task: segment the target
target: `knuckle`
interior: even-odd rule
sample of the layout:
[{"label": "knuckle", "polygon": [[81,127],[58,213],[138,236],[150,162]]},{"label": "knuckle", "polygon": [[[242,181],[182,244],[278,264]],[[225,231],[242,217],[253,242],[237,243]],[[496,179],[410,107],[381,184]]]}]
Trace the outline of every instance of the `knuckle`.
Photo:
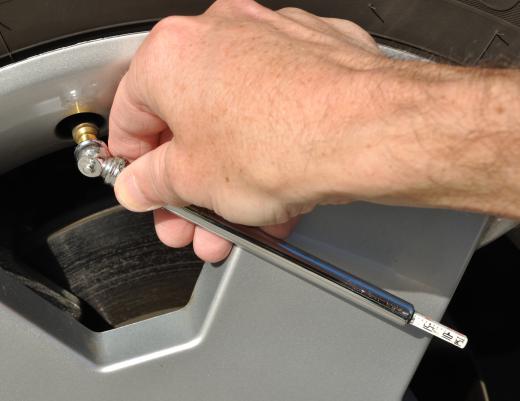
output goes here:
[{"label": "knuckle", "polygon": [[330,23],[344,35],[349,39],[355,43],[360,44],[368,49],[377,49],[376,43],[372,36],[363,28],[359,25],[349,20],[338,19],[334,18],[326,19]]},{"label": "knuckle", "polygon": [[161,227],[160,226],[156,224],[155,227],[156,234],[159,240],[165,245],[169,247],[176,247],[175,238],[172,238],[172,235]]},{"label": "knuckle", "polygon": [[371,40],[372,38],[366,30],[356,23],[353,22],[349,20],[345,20],[345,24],[352,32],[352,34],[364,39],[369,39]]},{"label": "knuckle", "polygon": [[236,0],[240,2],[240,6],[243,11],[250,16],[255,17],[262,17],[267,16],[273,13],[273,11],[267,8],[266,8],[252,0]]},{"label": "knuckle", "polygon": [[143,86],[153,91],[160,83],[156,76],[165,71],[165,66],[182,61],[186,54],[190,55],[190,46],[197,42],[202,27],[198,17],[178,16],[171,16],[163,19],[156,24],[150,32],[147,38],[132,61],[131,72],[137,80],[142,81]]},{"label": "knuckle", "polygon": [[278,10],[279,13],[289,16],[303,15],[307,15],[308,13],[305,11],[299,8],[295,7],[285,7]]},{"label": "knuckle", "polygon": [[187,17],[179,16],[169,16],[162,19],[154,25],[153,30],[152,28],[151,34],[162,34],[166,32],[176,31],[176,30],[183,25],[184,21]]},{"label": "knuckle", "polygon": [[186,39],[191,34],[194,32],[194,28],[198,28],[197,17],[189,16],[170,16],[161,20],[154,26],[149,35],[149,41],[158,44],[171,43],[172,41],[177,43]]},{"label": "knuckle", "polygon": [[165,36],[169,36],[176,28],[176,17],[172,16],[171,17],[167,17],[163,19],[156,23],[150,32],[148,36],[148,42],[153,43],[163,40]]},{"label": "knuckle", "polygon": [[256,2],[252,0],[218,0],[213,4],[212,9],[227,11],[236,12],[244,15],[253,16],[258,16],[269,9],[267,9]]},{"label": "knuckle", "polygon": [[220,6],[228,8],[238,8],[242,7],[247,6],[248,3],[253,3],[253,1],[251,0],[216,0],[214,4],[216,7]]},{"label": "knuckle", "polygon": [[165,245],[169,247],[176,248],[180,248],[188,245],[191,241],[193,239],[183,233],[173,232],[162,227],[156,224],[155,228],[157,236],[161,242]]}]

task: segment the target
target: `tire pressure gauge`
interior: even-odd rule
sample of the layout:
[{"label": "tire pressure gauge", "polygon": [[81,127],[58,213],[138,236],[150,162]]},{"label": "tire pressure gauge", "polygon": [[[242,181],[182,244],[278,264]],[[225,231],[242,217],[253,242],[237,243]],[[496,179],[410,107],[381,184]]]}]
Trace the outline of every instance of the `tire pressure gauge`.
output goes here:
[{"label": "tire pressure gauge", "polygon": [[[464,348],[468,341],[466,336],[416,312],[412,304],[374,285],[304,251],[284,241],[269,235],[257,228],[230,223],[219,216],[208,210],[194,206],[182,207],[165,206],[165,209],[249,251],[255,255],[301,276],[311,276],[325,281],[327,285],[339,287],[347,298],[359,305],[404,325],[408,324],[439,338],[459,348]],[[98,139],[98,127],[92,123],[82,123],[73,128],[72,135],[77,145],[74,153],[79,171],[87,177],[102,177],[107,184],[114,185],[116,179],[127,164],[126,159],[111,156],[106,143]]]}]

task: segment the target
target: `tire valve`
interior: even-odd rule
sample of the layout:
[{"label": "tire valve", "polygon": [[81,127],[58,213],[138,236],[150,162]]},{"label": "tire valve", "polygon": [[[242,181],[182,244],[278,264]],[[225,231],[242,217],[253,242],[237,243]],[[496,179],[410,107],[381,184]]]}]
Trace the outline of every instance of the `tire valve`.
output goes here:
[{"label": "tire valve", "polygon": [[99,127],[92,123],[83,123],[76,126],[72,129],[72,136],[77,145],[75,149],[74,153],[79,171],[84,175],[88,177],[102,177],[105,183],[113,186],[117,177],[128,163],[125,159],[111,156],[106,143],[98,139],[99,131]]}]

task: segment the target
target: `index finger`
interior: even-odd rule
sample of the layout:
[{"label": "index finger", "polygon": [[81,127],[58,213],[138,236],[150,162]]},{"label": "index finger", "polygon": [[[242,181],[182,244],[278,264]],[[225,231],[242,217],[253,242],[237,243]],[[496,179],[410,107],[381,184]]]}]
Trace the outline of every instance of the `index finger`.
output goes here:
[{"label": "index finger", "polygon": [[109,137],[108,141],[110,150],[113,155],[120,156],[132,161],[144,154],[154,149],[164,141],[164,136],[172,136],[166,123],[150,111],[147,108],[141,101],[141,96],[138,92],[135,84],[132,80],[132,66],[121,81],[116,92],[109,118]]}]

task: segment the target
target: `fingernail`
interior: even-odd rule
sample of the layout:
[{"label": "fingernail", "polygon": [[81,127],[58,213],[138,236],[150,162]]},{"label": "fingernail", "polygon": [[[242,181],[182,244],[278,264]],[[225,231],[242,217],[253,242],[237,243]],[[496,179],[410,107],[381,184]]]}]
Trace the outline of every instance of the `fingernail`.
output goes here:
[{"label": "fingernail", "polygon": [[121,174],[117,179],[115,188],[116,192],[116,196],[120,204],[127,209],[133,211],[138,212],[151,211],[160,208],[162,205],[151,204],[150,202],[144,194],[136,178],[133,174]]}]

